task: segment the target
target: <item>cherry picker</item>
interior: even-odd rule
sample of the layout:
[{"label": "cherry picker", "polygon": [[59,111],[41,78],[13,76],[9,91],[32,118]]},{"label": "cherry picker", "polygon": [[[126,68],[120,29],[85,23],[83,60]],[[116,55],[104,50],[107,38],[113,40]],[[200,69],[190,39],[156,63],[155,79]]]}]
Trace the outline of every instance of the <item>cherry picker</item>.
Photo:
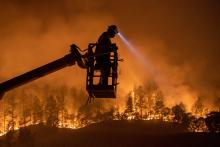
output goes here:
[{"label": "cherry picker", "polygon": [[[82,51],[77,45],[73,44],[70,47],[70,53],[61,58],[51,62],[47,64],[30,71],[18,76],[1,83],[0,84],[0,99],[2,99],[3,95],[10,90],[28,83],[45,76],[49,74],[57,71],[69,66],[72,66],[76,64],[81,68],[86,69],[87,72],[86,77],[86,89],[88,93],[89,97],[96,98],[116,98],[117,85],[118,85],[117,81],[118,77],[118,49],[116,45],[111,43],[107,50],[103,53],[96,53],[96,48],[101,45],[98,41],[97,43],[89,43],[87,50]],[[108,82],[104,84],[97,82],[97,79],[102,79],[102,72],[103,68],[100,67],[97,63],[96,58],[103,55],[109,54],[109,69],[110,73],[108,75]],[[113,28],[114,30],[109,31],[114,31],[113,33],[117,34],[115,27],[109,26],[108,31]]]}]

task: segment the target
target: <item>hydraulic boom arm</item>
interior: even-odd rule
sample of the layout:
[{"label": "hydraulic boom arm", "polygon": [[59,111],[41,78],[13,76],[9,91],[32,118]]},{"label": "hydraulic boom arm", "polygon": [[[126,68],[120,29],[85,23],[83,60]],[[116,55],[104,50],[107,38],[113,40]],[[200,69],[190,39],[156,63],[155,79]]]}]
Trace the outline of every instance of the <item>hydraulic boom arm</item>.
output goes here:
[{"label": "hydraulic boom arm", "polygon": [[23,85],[37,79],[42,77],[59,70],[64,68],[68,66],[71,66],[75,64],[75,62],[82,68],[86,68],[86,66],[82,59],[84,56],[79,53],[78,48],[75,44],[71,45],[71,52],[63,57],[45,65],[28,72],[16,77],[4,82],[0,84],[0,100],[1,100],[4,93],[19,86]]}]

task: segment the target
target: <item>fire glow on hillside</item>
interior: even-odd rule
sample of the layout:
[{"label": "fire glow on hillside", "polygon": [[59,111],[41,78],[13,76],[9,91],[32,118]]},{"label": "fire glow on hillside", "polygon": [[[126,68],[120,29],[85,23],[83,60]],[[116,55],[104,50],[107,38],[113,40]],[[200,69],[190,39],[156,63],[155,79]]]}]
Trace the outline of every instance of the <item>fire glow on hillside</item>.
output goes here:
[{"label": "fire glow on hillside", "polygon": [[[86,94],[75,91],[75,94],[70,92],[74,89],[62,88],[56,88],[48,90],[43,89],[47,91],[44,96],[48,98],[45,101],[42,96],[34,94],[28,95],[23,91],[16,91],[16,93],[24,93],[21,95],[27,99],[18,96],[20,95],[9,94],[3,102],[1,102],[1,108],[4,108],[1,113],[1,135],[2,135],[11,130],[16,130],[22,127],[39,124],[39,123],[55,127],[76,129],[84,127],[92,123],[97,123],[101,121],[110,120],[156,120],[181,123],[189,129],[189,131],[208,131],[205,122],[205,116],[209,111],[201,102],[199,98],[192,109],[191,113],[186,112],[184,104],[179,104],[172,107],[167,107],[164,103],[164,97],[162,93],[155,83],[149,83],[148,85],[136,87],[126,96],[126,103],[123,107],[114,102],[102,102],[98,100],[87,105],[83,105],[77,109],[73,110],[69,105],[68,96],[73,96],[77,99],[86,99]],[[49,93],[52,94],[47,97]]]}]

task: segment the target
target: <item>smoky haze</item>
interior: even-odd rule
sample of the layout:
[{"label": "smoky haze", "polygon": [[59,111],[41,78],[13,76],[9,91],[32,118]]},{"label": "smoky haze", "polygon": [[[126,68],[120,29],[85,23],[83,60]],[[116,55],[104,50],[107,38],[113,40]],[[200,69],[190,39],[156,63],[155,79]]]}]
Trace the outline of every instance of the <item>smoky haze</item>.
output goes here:
[{"label": "smoky haze", "polygon": [[[49,0],[14,0],[8,1],[0,0],[0,44],[1,48],[0,61],[0,73],[1,81],[3,81],[39,66],[43,65],[67,54],[71,43],[75,43],[85,50],[89,42],[95,42],[101,33],[106,30],[106,27],[111,24],[116,24],[133,45],[142,51],[146,57],[153,65],[158,72],[156,75],[150,75],[148,69],[143,69],[134,57],[127,50],[117,37],[112,41],[118,43],[120,54],[125,60],[122,64],[120,62],[119,89],[118,93],[124,95],[134,87],[132,86],[143,84],[143,81],[149,78],[154,78],[157,82],[167,97],[166,103],[173,104],[182,101],[190,106],[194,102],[197,97],[201,97],[210,104],[216,101],[220,96],[220,67],[219,62],[220,48],[220,44],[219,40],[220,36],[220,4],[218,0],[207,1],[205,0],[181,1],[170,0],[166,1],[140,0],[132,1],[114,0],[110,1],[98,0],[59,0],[55,1]],[[74,66],[60,71],[37,81],[53,84],[65,84],[72,86],[85,87],[85,71]]]}]

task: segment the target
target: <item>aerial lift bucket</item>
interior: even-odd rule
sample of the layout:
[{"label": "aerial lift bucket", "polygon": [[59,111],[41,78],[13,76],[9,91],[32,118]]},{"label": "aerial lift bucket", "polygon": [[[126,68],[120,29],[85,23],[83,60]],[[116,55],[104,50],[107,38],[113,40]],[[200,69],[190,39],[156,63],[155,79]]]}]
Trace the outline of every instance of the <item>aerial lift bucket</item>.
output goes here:
[{"label": "aerial lift bucket", "polygon": [[95,61],[95,57],[98,56],[98,55],[94,53],[94,47],[98,44],[94,44],[90,43],[88,47],[88,58],[87,73],[86,84],[86,88],[90,96],[96,98],[116,98],[117,83],[118,71],[118,57],[117,46],[114,44],[112,44],[112,45],[109,52],[107,53],[110,53],[110,64],[109,69],[110,67],[110,73],[108,77],[108,84],[103,85],[98,82],[102,77],[102,76],[100,73],[102,69],[97,65]]}]

